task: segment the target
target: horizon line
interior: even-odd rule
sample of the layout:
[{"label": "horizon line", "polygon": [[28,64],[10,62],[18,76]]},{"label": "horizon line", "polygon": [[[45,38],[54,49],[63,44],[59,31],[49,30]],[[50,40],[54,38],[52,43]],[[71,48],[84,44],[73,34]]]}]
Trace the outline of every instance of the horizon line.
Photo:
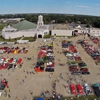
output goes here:
[{"label": "horizon line", "polygon": [[4,13],[6,14],[0,14],[1,15],[11,15],[24,14],[56,14],[69,15],[76,15],[89,16],[100,17],[98,14],[98,16],[96,15],[89,15],[81,14],[77,14],[65,13],[8,13],[10,14]]}]

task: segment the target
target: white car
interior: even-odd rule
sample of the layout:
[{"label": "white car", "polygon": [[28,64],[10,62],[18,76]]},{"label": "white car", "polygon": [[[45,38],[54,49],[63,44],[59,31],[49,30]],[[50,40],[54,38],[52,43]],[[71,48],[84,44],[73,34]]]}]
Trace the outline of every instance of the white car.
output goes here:
[{"label": "white car", "polygon": [[5,42],[0,42],[0,44],[3,44]]},{"label": "white car", "polygon": [[90,92],[90,88],[88,84],[86,82],[84,85],[84,89],[86,94],[90,94],[91,90]]}]

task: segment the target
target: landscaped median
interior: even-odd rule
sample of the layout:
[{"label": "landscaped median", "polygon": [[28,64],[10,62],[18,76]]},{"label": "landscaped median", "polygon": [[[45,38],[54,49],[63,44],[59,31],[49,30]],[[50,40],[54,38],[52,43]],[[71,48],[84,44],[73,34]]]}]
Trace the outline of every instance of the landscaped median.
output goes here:
[{"label": "landscaped median", "polygon": [[29,40],[29,42],[34,42],[36,39],[36,37],[25,37],[21,40]]},{"label": "landscaped median", "polygon": [[8,38],[10,39],[4,39],[1,35],[0,38],[0,42],[6,42],[4,41],[9,42],[16,42],[16,41],[21,39],[21,37],[13,39]]}]

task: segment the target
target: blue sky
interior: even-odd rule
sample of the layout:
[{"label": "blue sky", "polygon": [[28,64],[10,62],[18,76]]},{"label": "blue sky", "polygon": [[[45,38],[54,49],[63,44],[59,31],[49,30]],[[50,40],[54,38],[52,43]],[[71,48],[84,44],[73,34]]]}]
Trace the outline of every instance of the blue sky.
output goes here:
[{"label": "blue sky", "polygon": [[9,14],[24,13],[58,13],[73,14],[78,14],[89,15],[93,15],[100,16],[100,0],[0,0],[0,14]]}]

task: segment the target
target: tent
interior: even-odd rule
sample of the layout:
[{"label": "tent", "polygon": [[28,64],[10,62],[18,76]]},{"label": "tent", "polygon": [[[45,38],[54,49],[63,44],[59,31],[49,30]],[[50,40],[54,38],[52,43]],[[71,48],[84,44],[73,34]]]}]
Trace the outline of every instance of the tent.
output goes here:
[{"label": "tent", "polygon": [[38,98],[35,100],[44,100],[44,98]]}]

